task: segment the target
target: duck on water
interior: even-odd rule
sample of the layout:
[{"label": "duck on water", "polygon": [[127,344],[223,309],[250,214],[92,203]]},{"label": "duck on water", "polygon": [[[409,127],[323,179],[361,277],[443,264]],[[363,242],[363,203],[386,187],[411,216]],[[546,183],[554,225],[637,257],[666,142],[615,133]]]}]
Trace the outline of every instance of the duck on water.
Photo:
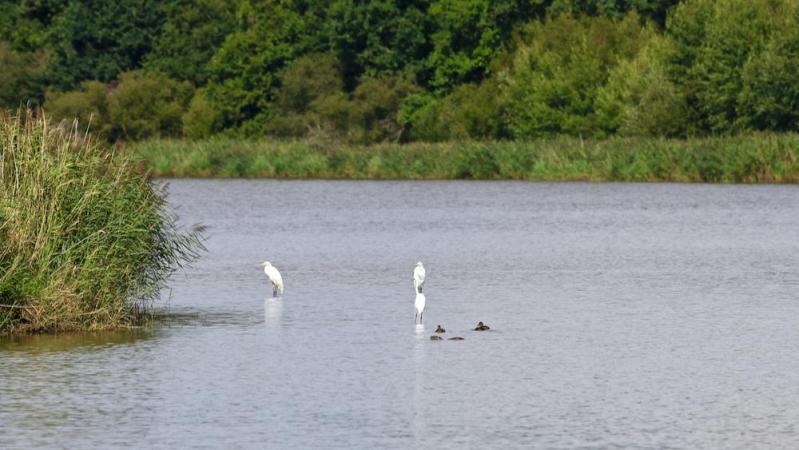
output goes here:
[{"label": "duck on water", "polygon": [[490,330],[490,327],[482,322],[481,320],[474,329],[474,331],[485,331]]}]

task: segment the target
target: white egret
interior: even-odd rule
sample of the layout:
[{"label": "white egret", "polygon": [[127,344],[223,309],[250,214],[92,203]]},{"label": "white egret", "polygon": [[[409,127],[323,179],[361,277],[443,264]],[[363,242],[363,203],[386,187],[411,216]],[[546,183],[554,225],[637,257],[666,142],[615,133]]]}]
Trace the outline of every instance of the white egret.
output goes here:
[{"label": "white egret", "polygon": [[271,282],[273,286],[273,297],[283,294],[284,288],[283,281],[281,275],[277,269],[268,261],[265,261],[260,265],[264,267],[264,272]]},{"label": "white egret", "polygon": [[414,305],[415,309],[415,321],[417,316],[419,317],[419,324],[422,320],[423,313],[425,309],[426,300],[425,295],[420,292],[417,292]]},{"label": "white egret", "polygon": [[418,293],[422,293],[423,286],[425,279],[425,270],[423,265],[421,261],[419,261],[414,269],[413,274],[413,279],[415,291]]}]

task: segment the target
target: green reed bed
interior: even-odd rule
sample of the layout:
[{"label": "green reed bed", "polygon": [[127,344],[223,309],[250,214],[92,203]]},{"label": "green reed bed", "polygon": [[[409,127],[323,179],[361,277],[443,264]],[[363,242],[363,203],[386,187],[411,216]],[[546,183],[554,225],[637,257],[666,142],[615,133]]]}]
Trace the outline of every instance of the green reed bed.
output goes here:
[{"label": "green reed bed", "polygon": [[704,138],[677,140],[642,138],[613,138],[605,140],[586,140],[567,138],[530,141],[387,144],[367,146],[314,144],[306,141],[251,141],[220,138],[198,141],[174,140],[153,140],[130,145],[129,149],[156,176],[187,177],[260,177],[293,178],[392,179],[475,179],[627,181],[715,182],[730,183],[799,183],[799,134],[751,134],[746,136]]},{"label": "green reed bed", "polygon": [[0,115],[0,332],[50,331],[96,329],[135,325],[147,319],[149,310],[163,283],[173,270],[196,257],[202,246],[195,231],[183,232],[178,229],[174,217],[165,211],[164,192],[153,185],[134,168],[128,156],[115,153],[75,129],[69,130],[53,126],[45,119],[28,112],[15,115]]}]

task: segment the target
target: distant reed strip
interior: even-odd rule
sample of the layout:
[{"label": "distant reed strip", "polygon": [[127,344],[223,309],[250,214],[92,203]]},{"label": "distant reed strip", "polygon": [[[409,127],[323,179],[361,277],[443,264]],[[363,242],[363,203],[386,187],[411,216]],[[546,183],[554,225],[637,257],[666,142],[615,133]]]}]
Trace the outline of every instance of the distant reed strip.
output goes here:
[{"label": "distant reed strip", "polygon": [[178,267],[194,259],[202,247],[197,231],[180,232],[173,216],[166,212],[163,192],[135,170],[129,157],[99,145],[75,127],[54,127],[42,116],[23,111],[12,115],[0,113],[0,333],[97,329],[136,325],[147,319],[150,307],[167,277]]},{"label": "distant reed strip", "polygon": [[365,179],[454,179],[564,181],[708,182],[717,183],[799,183],[799,134],[749,134],[744,136],[688,139],[614,138],[603,140],[585,140],[566,138],[529,141],[386,144],[366,146],[316,144],[306,141],[252,141],[221,138],[197,141],[177,140],[153,140],[132,144],[128,150],[156,177],[243,177]]}]

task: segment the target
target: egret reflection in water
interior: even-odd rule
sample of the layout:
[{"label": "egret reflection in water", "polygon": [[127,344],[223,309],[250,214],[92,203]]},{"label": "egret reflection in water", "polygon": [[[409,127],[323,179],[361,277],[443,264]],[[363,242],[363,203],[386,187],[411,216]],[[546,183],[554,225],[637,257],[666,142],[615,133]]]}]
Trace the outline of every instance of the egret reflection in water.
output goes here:
[{"label": "egret reflection in water", "polygon": [[426,299],[424,294],[417,292],[415,299],[414,305],[415,311],[415,321],[418,316],[418,318],[420,325],[423,321],[423,314],[425,309],[426,303]]},{"label": "egret reflection in water", "polygon": [[283,309],[282,299],[273,297],[268,297],[264,299],[264,322],[266,325],[275,324],[279,324],[281,320],[282,314],[282,307]]}]

